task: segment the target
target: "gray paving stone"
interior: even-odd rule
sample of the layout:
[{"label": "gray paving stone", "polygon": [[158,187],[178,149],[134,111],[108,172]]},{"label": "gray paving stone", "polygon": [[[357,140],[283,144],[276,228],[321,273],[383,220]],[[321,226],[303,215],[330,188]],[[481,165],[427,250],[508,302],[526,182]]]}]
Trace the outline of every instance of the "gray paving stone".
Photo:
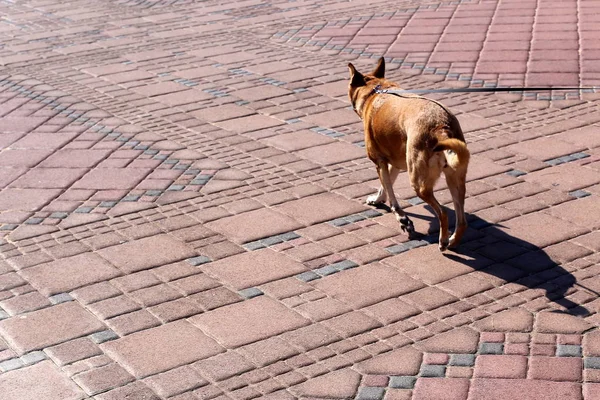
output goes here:
[{"label": "gray paving stone", "polygon": [[600,369],[600,357],[585,357],[584,360],[584,368],[591,369]]},{"label": "gray paving stone", "polygon": [[449,365],[454,366],[474,366],[475,362],[476,356],[475,354],[451,354],[450,356]]},{"label": "gray paving stone", "polygon": [[501,343],[490,343],[484,342],[480,344],[479,351],[480,354],[496,354],[496,355],[505,353],[504,352],[504,345]]},{"label": "gray paving stone", "polygon": [[423,364],[420,369],[419,376],[424,377],[444,377],[446,372],[446,366],[442,365],[433,365]]},{"label": "gray paving stone", "polygon": [[404,389],[413,389],[417,378],[412,376],[391,376],[390,379],[389,383],[389,387],[393,388]]},{"label": "gray paving stone", "polygon": [[582,355],[582,347],[579,345],[570,345],[558,344],[556,350],[556,355],[559,357],[581,357]]},{"label": "gray paving stone", "polygon": [[385,394],[385,388],[381,387],[361,387],[358,392],[356,400],[381,400]]},{"label": "gray paving stone", "polygon": [[36,351],[28,353],[20,357],[24,364],[29,365],[31,365],[44,360],[47,358],[46,354],[42,351]]}]

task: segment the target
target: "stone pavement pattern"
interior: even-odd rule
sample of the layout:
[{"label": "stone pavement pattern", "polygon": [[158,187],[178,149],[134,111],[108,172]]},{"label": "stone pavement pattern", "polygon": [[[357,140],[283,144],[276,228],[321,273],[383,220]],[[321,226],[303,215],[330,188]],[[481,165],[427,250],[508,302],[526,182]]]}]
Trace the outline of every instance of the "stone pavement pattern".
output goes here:
[{"label": "stone pavement pattern", "polygon": [[[440,253],[435,244],[437,223],[400,174],[396,193],[423,236],[409,241],[388,211],[364,206],[364,199],[378,187],[375,170],[365,156],[362,127],[346,99],[348,60],[365,70],[381,55],[388,57],[388,76],[407,88],[515,85],[600,85],[599,3],[590,1],[377,1],[209,1],[114,0],[108,1],[0,0],[0,392],[3,400],[230,399],[523,399],[600,400],[600,200],[600,117],[596,93],[455,94],[435,96],[458,115],[472,153],[466,201],[470,227],[459,252]],[[444,205],[452,202],[441,181],[436,196]]]}]

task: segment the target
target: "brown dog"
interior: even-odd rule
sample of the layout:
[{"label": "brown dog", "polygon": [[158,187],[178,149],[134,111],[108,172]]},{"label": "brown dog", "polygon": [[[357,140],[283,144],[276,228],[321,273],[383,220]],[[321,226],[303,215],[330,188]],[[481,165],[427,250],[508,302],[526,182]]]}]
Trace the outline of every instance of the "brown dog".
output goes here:
[{"label": "brown dog", "polygon": [[[360,74],[353,65],[349,64],[350,73],[349,96],[355,111],[364,122],[365,142],[368,157],[376,164],[381,186],[377,194],[367,197],[367,203],[372,205],[384,203],[387,198],[403,230],[410,234],[414,232],[413,223],[401,209],[393,192],[393,184],[400,170],[408,170],[411,184],[418,196],[432,207],[440,223],[439,247],[441,251],[458,245],[467,227],[467,223],[464,212],[465,182],[470,153],[467,148],[459,122],[451,112],[438,102],[411,94],[399,95],[375,93],[375,89],[378,85],[381,89],[398,88],[396,84],[385,79],[385,60],[381,58],[372,74]],[[435,199],[433,191],[435,183],[443,171],[452,196],[457,219],[455,233],[449,238],[447,213],[444,207]]]}]

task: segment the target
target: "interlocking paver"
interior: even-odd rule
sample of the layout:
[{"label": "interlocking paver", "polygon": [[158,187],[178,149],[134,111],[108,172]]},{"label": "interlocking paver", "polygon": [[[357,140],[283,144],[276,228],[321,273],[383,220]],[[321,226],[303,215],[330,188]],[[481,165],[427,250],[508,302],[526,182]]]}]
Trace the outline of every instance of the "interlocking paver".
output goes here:
[{"label": "interlocking paver", "polygon": [[98,255],[91,253],[84,253],[82,254],[65,258],[31,267],[26,269],[21,272],[26,279],[43,294],[48,296],[63,292],[67,292],[77,288],[116,277],[120,274],[118,270],[109,264]]},{"label": "interlocking paver", "polygon": [[0,333],[20,354],[58,344],[105,329],[104,325],[91,314],[75,302],[67,302],[26,314],[25,318],[17,316],[0,321]]},{"label": "interlocking paver", "polygon": [[101,348],[114,358],[136,377],[141,378],[171,369],[222,352],[223,348],[216,342],[191,324],[185,321],[177,321],[165,325],[135,333],[126,337],[102,344]]},{"label": "interlocking paver", "polygon": [[310,322],[294,311],[288,309],[279,303],[263,296],[259,296],[253,299],[227,306],[190,318],[191,322],[206,331],[224,345],[230,347],[236,347],[275,335],[306,325]]},{"label": "interlocking paver", "polygon": [[[471,225],[458,251],[441,252],[431,242],[439,229],[429,208],[416,197],[405,172],[395,183],[396,194],[421,236],[407,238],[389,210],[363,205],[378,185],[375,167],[365,156],[363,126],[347,100],[348,61],[368,72],[378,57],[386,56],[386,74],[404,88],[582,85],[599,85],[596,42],[598,6],[590,3],[499,2],[367,3],[309,1],[286,8],[273,4],[125,0],[108,4],[80,0],[71,7],[51,1],[0,5],[4,22],[0,46],[0,218],[0,391],[19,398],[177,399],[318,397],[396,400],[400,399],[593,398],[600,375],[596,366],[600,281],[597,277],[598,145],[597,91],[546,91],[500,94],[430,94],[457,114],[471,152],[465,205]],[[442,178],[435,197],[451,210],[452,200]]]},{"label": "interlocking paver", "polygon": [[3,394],[3,398],[10,400],[18,400],[32,398],[42,398],[50,400],[79,400],[85,398],[85,394],[77,385],[62,374],[58,368],[53,365],[51,361],[44,361],[32,366],[8,372],[0,375],[0,388]]}]

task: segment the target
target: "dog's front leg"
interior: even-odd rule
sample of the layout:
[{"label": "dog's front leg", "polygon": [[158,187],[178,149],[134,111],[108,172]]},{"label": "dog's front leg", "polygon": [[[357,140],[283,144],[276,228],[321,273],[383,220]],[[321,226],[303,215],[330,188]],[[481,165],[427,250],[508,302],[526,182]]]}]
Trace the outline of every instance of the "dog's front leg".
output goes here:
[{"label": "dog's front leg", "polygon": [[366,202],[366,204],[371,205],[376,205],[380,204],[385,203],[386,197],[387,195],[385,190],[383,186],[380,186],[376,194],[367,197]]},{"label": "dog's front leg", "polygon": [[401,229],[410,235],[415,232],[413,223],[403,211],[400,206],[395,196],[393,189],[393,183],[398,175],[399,173],[399,169],[385,163],[381,163],[378,167],[378,172],[384,193],[387,193],[388,200],[392,211],[396,216],[396,218],[401,225]]}]

